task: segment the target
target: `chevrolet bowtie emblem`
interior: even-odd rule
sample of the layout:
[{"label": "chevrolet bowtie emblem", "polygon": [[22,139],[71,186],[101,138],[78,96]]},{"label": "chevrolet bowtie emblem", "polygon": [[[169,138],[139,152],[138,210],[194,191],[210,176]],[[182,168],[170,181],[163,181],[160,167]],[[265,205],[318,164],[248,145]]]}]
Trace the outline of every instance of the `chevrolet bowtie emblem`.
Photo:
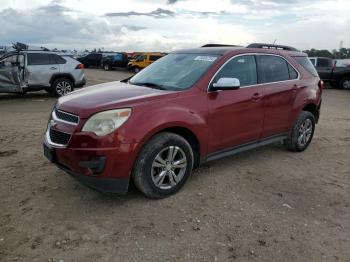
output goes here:
[{"label": "chevrolet bowtie emblem", "polygon": [[53,127],[54,127],[58,124],[55,122],[56,121],[52,119],[50,122],[50,126]]}]

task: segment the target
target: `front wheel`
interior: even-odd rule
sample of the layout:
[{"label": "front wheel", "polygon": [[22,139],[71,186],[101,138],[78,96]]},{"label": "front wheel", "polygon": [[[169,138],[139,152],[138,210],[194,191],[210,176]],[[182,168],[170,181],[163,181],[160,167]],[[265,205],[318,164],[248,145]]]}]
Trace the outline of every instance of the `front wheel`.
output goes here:
[{"label": "front wheel", "polygon": [[290,151],[299,152],[304,151],[309,145],[310,144],[313,137],[315,126],[315,118],[313,114],[307,111],[302,111],[299,116],[295,124],[294,125],[290,135],[288,139],[285,140],[285,145]]},{"label": "front wheel", "polygon": [[137,188],[148,197],[153,198],[163,198],[176,193],[184,184],[192,171],[194,158],[192,149],[189,143],[182,137],[172,133],[164,132],[156,135],[147,143],[141,151],[134,165],[132,177]]},{"label": "front wheel", "polygon": [[141,71],[142,70],[138,67],[134,67],[133,69],[134,73],[137,73]]}]

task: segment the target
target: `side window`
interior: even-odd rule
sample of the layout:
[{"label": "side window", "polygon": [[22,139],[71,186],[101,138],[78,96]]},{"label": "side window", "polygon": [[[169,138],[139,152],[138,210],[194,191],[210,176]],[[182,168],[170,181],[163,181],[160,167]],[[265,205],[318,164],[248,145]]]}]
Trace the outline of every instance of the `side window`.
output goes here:
[{"label": "side window", "polygon": [[311,63],[315,66],[316,64],[316,59],[314,58],[310,58]]},{"label": "side window", "polygon": [[298,78],[298,74],[294,68],[288,63],[288,65],[289,75],[290,79],[296,79]]},{"label": "side window", "polygon": [[293,57],[301,66],[314,76],[318,76],[318,74],[314,66],[311,62],[309,58],[305,56],[302,56],[298,57]]},{"label": "side window", "polygon": [[257,57],[259,57],[259,82],[262,83],[268,83],[289,80],[290,77],[287,62],[282,58],[277,56],[269,55],[262,55]]},{"label": "side window", "polygon": [[35,53],[28,53],[27,56],[28,61],[28,65],[49,65],[50,63],[50,56],[49,54]]},{"label": "side window", "polygon": [[331,60],[322,58],[318,58],[317,61],[317,67],[331,67]]},{"label": "side window", "polygon": [[14,55],[8,56],[4,58],[0,61],[1,65],[8,67],[15,66],[17,62],[17,56],[15,53]]},{"label": "side window", "polygon": [[51,54],[50,57],[50,64],[65,64],[66,62],[66,60],[60,56],[55,54]]},{"label": "side window", "polygon": [[241,56],[234,58],[227,63],[220,71],[215,77],[214,82],[214,83],[218,81],[219,79],[224,77],[231,78],[236,78],[240,80],[240,83],[242,87],[246,86],[255,85],[257,84],[257,77],[256,64],[255,57],[251,55],[247,55],[245,56]]},{"label": "side window", "polygon": [[151,60],[149,61],[155,61],[161,58],[163,56],[154,55],[150,55],[149,59]]},{"label": "side window", "polygon": [[137,62],[141,62],[145,60],[145,56],[143,55],[139,55],[141,56],[138,56],[136,60]]}]

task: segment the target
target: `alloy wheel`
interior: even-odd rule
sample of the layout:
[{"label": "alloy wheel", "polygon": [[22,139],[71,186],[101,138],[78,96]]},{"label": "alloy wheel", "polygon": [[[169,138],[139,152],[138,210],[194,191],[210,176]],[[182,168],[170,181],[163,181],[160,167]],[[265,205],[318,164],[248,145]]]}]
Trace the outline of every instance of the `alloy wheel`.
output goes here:
[{"label": "alloy wheel", "polygon": [[187,160],[186,156],[184,152],[180,147],[174,146],[168,146],[159,152],[156,156],[152,164],[151,169],[151,175],[153,182],[155,186],[161,189],[170,189],[174,187],[181,182],[185,174],[187,167]]},{"label": "alloy wheel", "polygon": [[63,96],[71,92],[72,91],[72,87],[70,83],[67,81],[63,81],[65,80],[61,81],[56,85],[56,91],[59,96]]},{"label": "alloy wheel", "polygon": [[313,124],[312,122],[308,117],[301,125],[299,129],[298,144],[298,145],[302,147],[306,146],[310,139],[312,135],[313,129]]}]

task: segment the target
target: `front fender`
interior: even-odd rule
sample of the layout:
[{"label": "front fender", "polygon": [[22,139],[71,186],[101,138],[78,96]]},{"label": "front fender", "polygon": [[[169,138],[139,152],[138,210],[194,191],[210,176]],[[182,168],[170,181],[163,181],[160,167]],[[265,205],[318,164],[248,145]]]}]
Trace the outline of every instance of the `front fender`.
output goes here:
[{"label": "front fender", "polygon": [[125,143],[136,143],[140,149],[152,136],[164,130],[177,127],[186,129],[195,135],[200,145],[201,156],[205,154],[207,150],[207,146],[208,130],[206,120],[206,108],[205,104],[201,103],[195,105],[191,105],[191,108],[188,107],[189,101],[184,103],[188,106],[173,103],[168,101],[166,106],[165,104],[160,105],[156,103],[152,104],[147,104],[147,106],[141,106],[134,108],[132,116],[118,133],[123,135],[123,139]]}]

